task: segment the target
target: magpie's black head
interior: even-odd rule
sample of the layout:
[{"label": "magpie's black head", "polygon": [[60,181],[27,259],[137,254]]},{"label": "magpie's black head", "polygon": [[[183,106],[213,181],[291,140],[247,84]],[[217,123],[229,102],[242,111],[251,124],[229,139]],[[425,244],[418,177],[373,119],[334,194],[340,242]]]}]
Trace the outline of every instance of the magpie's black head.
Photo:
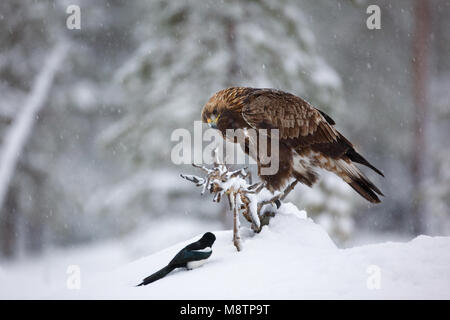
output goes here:
[{"label": "magpie's black head", "polygon": [[209,232],[208,232],[204,234],[200,240],[205,246],[210,247],[212,246],[216,239],[215,235],[213,233]]}]

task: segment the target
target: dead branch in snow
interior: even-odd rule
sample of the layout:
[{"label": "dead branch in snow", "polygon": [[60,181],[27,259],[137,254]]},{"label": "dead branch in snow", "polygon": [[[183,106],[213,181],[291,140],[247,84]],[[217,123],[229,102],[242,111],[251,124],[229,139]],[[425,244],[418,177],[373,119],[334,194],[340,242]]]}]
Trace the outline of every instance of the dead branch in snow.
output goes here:
[{"label": "dead branch in snow", "polygon": [[233,243],[239,252],[242,248],[239,231],[239,214],[242,214],[245,219],[251,223],[252,230],[257,233],[261,231],[262,227],[269,224],[270,218],[272,218],[284,199],[294,188],[297,183],[296,180],[289,184],[285,190],[269,199],[259,200],[258,195],[264,187],[264,183],[252,183],[251,173],[246,168],[230,171],[227,165],[219,161],[217,151],[214,151],[215,159],[213,168],[193,164],[193,166],[203,171],[207,175],[204,177],[200,177],[193,175],[179,175],[183,178],[202,188],[202,195],[207,191],[213,194],[213,202],[220,202],[225,194],[227,197],[230,209],[233,213]]}]

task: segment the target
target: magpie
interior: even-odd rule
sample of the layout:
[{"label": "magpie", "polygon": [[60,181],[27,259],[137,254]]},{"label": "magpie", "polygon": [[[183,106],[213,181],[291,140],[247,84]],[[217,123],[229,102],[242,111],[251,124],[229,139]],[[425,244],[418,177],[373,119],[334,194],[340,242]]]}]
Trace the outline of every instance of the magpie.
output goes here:
[{"label": "magpie", "polygon": [[205,263],[207,259],[211,256],[212,252],[212,246],[216,239],[215,234],[208,232],[203,235],[201,239],[188,245],[178,252],[174,258],[170,261],[168,265],[144,279],[138,286],[146,285],[162,278],[172,271],[177,268],[186,268],[190,270],[198,267]]}]

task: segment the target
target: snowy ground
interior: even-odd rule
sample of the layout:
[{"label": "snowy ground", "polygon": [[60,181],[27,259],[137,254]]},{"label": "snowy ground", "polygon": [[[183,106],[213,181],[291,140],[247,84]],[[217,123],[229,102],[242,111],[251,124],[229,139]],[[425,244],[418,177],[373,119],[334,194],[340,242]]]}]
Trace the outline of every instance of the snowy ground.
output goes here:
[{"label": "snowy ground", "polygon": [[[166,278],[144,287],[133,287],[142,279],[163,266],[186,244],[200,238],[198,236],[110,271],[101,270],[100,266],[95,270],[84,270],[81,265],[81,287],[78,291],[65,288],[67,276],[63,271],[59,280],[49,288],[30,286],[21,279],[8,276],[21,274],[27,270],[16,270],[13,274],[11,268],[5,268],[0,275],[0,282],[7,284],[0,287],[0,298],[24,297],[76,299],[80,298],[95,299],[298,299],[324,298],[329,299],[408,299],[450,299],[450,237],[434,237],[420,236],[407,243],[388,242],[345,249],[338,249],[323,229],[306,217],[306,212],[297,210],[292,204],[283,204],[280,212],[260,234],[255,235],[243,227],[244,248],[242,252],[237,253],[231,242],[231,231],[217,231],[213,254],[207,263],[200,268],[190,271],[180,270],[169,274]],[[102,247],[101,257],[90,257],[110,266],[123,260],[111,246],[109,256],[107,247]]]},{"label": "snowy ground", "polygon": [[7,262],[0,260],[0,299],[33,299],[58,298],[59,292],[67,290],[67,282],[71,274],[67,272],[70,266],[78,266],[81,274],[81,285],[88,283],[105,273],[127,264],[143,256],[149,255],[166,247],[171,246],[182,240],[188,239],[206,230],[217,230],[221,224],[209,222],[201,223],[197,220],[186,217],[174,219],[165,219],[161,221],[154,220],[152,224],[130,236],[100,243],[95,245],[89,244],[72,248],[65,248],[51,249],[43,255],[38,257],[32,257],[20,258],[12,262]]}]

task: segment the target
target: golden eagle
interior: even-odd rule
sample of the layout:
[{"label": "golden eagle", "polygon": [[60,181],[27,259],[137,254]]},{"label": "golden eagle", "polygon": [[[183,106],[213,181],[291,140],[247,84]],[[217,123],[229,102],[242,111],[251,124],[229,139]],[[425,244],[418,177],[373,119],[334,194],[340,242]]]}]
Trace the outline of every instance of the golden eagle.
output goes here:
[{"label": "golden eagle", "polygon": [[[317,109],[301,98],[289,93],[273,89],[263,89],[243,87],[233,87],[217,92],[211,97],[202,110],[202,121],[219,130],[225,139],[227,129],[279,129],[279,168],[276,174],[268,175],[261,174],[261,163],[257,158],[258,173],[268,189],[272,191],[279,190],[288,182],[291,177],[311,187],[317,180],[318,176],[314,168],[321,168],[334,173],[340,177],[364,198],[373,203],[380,203],[378,195],[384,195],[355,165],[355,163],[363,164],[383,176],[382,172],[369,163],[363,156],[356,151],[352,143],[334,128],[335,123],[331,117]],[[253,142],[247,139],[243,147],[244,151],[249,155],[249,144]],[[268,130],[268,139],[270,139],[270,130]]]}]

